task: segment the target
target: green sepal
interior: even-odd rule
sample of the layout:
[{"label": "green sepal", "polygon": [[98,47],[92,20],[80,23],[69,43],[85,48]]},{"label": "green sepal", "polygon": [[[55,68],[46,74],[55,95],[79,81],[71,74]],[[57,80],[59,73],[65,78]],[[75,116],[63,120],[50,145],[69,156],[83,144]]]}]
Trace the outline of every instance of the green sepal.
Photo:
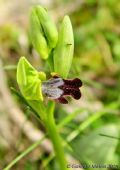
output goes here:
[{"label": "green sepal", "polygon": [[17,68],[17,81],[21,92],[24,97],[28,100],[39,100],[43,101],[42,88],[42,82],[39,75],[39,71],[38,73],[33,66],[27,61],[25,57],[21,57],[18,63]]},{"label": "green sepal", "polygon": [[55,24],[48,13],[47,10],[46,10],[42,7],[39,5],[35,7],[36,12],[38,17],[44,33],[47,40],[48,44],[50,48],[54,48],[56,46],[58,38],[58,33],[57,28]]},{"label": "green sepal", "polygon": [[44,36],[40,22],[35,9],[33,8],[31,11],[30,15],[30,19],[29,34],[30,40],[32,44],[35,49],[43,59],[47,59],[49,55],[50,49],[47,44],[47,41],[45,37]]},{"label": "green sepal", "polygon": [[56,48],[54,50],[54,57],[53,55],[54,61],[54,71],[59,74],[62,78],[66,78],[67,77],[72,63],[74,47],[74,40],[72,27],[71,22],[69,16],[65,16],[61,25],[61,26],[58,37],[58,42]]}]

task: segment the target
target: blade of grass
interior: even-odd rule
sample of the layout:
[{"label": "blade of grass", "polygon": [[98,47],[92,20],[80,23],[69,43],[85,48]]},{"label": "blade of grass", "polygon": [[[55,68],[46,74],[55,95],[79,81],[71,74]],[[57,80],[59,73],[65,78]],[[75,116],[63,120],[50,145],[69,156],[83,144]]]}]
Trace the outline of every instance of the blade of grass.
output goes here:
[{"label": "blade of grass", "polygon": [[3,168],[3,170],[8,170],[13,167],[16,163],[29,153],[33,150],[40,145],[45,138],[47,136],[43,136],[42,138],[33,144],[23,152],[14,159],[7,167]]},{"label": "blade of grass", "polygon": [[40,123],[42,123],[38,114],[29,104],[26,99],[22,96],[22,94],[15,89],[16,88],[11,87],[11,91],[25,104],[28,106],[32,113],[36,113],[34,114],[33,114],[37,119]]},{"label": "blade of grass", "polygon": [[77,129],[76,129],[67,137],[67,141],[69,142],[76,138],[79,134],[81,132],[85,129],[91,124],[105,114],[109,112],[111,112],[112,109],[116,109],[119,105],[120,104],[116,102],[111,104],[110,104],[107,106],[101,111],[96,112],[96,113],[91,116],[77,127]]},{"label": "blade of grass", "polygon": [[100,134],[98,135],[102,136],[114,139],[120,140],[120,138],[118,137],[113,136],[105,134]]},{"label": "blade of grass", "polygon": [[11,91],[19,98],[20,98],[21,101],[28,106],[29,106],[32,111],[36,113],[34,114],[37,114],[35,110],[28,104],[27,100],[23,97],[21,93],[16,90],[15,88],[11,87]]},{"label": "blade of grass", "polygon": [[57,125],[57,126],[59,129],[64,126],[70,122],[79,114],[86,110],[89,110],[84,108],[80,108],[78,109],[72,113],[69,114],[66,118],[61,121],[62,122]]},{"label": "blade of grass", "polygon": [[16,70],[17,69],[17,65],[7,65],[2,68],[5,70]]},{"label": "blade of grass", "polygon": [[97,88],[98,89],[104,89],[106,87],[104,85],[99,83],[99,82],[93,80],[82,78],[83,82],[87,84],[92,86],[93,87]]}]

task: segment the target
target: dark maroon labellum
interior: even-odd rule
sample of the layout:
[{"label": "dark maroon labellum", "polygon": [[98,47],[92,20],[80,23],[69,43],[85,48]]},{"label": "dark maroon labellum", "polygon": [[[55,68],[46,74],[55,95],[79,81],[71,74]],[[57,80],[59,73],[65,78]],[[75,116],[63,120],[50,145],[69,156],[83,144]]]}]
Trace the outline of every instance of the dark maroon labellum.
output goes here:
[{"label": "dark maroon labellum", "polygon": [[71,79],[63,79],[57,76],[54,76],[54,77],[50,79],[47,81],[43,82],[42,89],[43,95],[47,96],[49,99],[53,99],[63,104],[67,104],[68,102],[66,98],[64,97],[67,96],[71,96],[75,99],[77,100],[80,99],[81,95],[80,89],[79,89],[82,85],[82,83],[80,79],[79,78]]}]

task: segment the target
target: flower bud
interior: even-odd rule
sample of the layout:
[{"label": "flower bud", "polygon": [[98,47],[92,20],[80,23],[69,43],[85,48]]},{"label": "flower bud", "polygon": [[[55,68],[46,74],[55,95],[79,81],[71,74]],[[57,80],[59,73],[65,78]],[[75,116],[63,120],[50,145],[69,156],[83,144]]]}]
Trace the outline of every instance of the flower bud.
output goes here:
[{"label": "flower bud", "polygon": [[49,46],[48,48],[47,42],[43,34],[41,24],[40,26],[40,22],[35,10],[36,9],[32,9],[30,17],[30,24],[29,33],[31,41],[33,46],[39,54],[43,59],[47,59],[50,51]]},{"label": "flower bud", "polygon": [[33,66],[27,61],[25,57],[21,57],[18,63],[17,70],[17,81],[22,94],[27,100],[40,100],[42,101],[43,99],[42,92],[40,75],[38,71],[37,73],[37,69],[36,71]]},{"label": "flower bud", "polygon": [[37,6],[35,7],[36,11],[38,17],[43,30],[46,38],[48,42],[48,44],[50,48],[54,48],[56,46],[58,38],[58,34],[56,26],[49,15],[48,14],[46,10],[42,7],[41,6]]},{"label": "flower bud", "polygon": [[69,72],[71,65],[73,56],[74,44],[74,40],[72,27],[71,22],[69,18],[69,16],[65,16],[64,18],[59,32],[57,45],[54,51],[54,57],[53,55],[54,61],[54,71],[59,74],[62,78],[66,78]]}]

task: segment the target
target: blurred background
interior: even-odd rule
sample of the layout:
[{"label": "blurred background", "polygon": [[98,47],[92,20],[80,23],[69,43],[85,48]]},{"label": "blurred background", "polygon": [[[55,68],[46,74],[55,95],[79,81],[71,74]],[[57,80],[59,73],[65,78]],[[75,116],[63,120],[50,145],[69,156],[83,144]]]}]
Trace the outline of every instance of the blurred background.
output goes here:
[{"label": "blurred background", "polygon": [[[57,104],[55,113],[56,121],[58,124],[68,116],[72,115],[71,119],[60,131],[64,139],[68,139],[72,151],[66,148],[66,154],[68,158],[68,163],[73,164],[106,165],[106,168],[97,168],[100,169],[113,170],[120,169],[120,84],[120,0],[45,0],[23,0],[19,1],[15,0],[0,0],[0,75],[0,169],[2,169],[32,144],[42,137],[45,133],[45,128],[34,116],[31,110],[11,91],[11,87],[19,89],[16,82],[16,68],[19,57],[25,55],[35,68],[39,70],[43,70],[47,73],[49,69],[46,63],[42,61],[36,52],[32,47],[30,43],[28,34],[29,16],[29,12],[31,7],[37,4],[42,5],[50,11],[50,13],[59,28],[60,22],[65,14],[69,14],[73,26],[75,45],[74,57],[70,73],[69,78],[79,77],[83,81],[82,96],[80,100],[78,101],[71,100],[68,105],[63,105]],[[58,170],[56,160],[54,157],[50,162],[49,159],[53,151],[49,139],[45,139],[40,145],[10,169],[15,170]],[[91,170],[94,168],[82,168]]]}]

